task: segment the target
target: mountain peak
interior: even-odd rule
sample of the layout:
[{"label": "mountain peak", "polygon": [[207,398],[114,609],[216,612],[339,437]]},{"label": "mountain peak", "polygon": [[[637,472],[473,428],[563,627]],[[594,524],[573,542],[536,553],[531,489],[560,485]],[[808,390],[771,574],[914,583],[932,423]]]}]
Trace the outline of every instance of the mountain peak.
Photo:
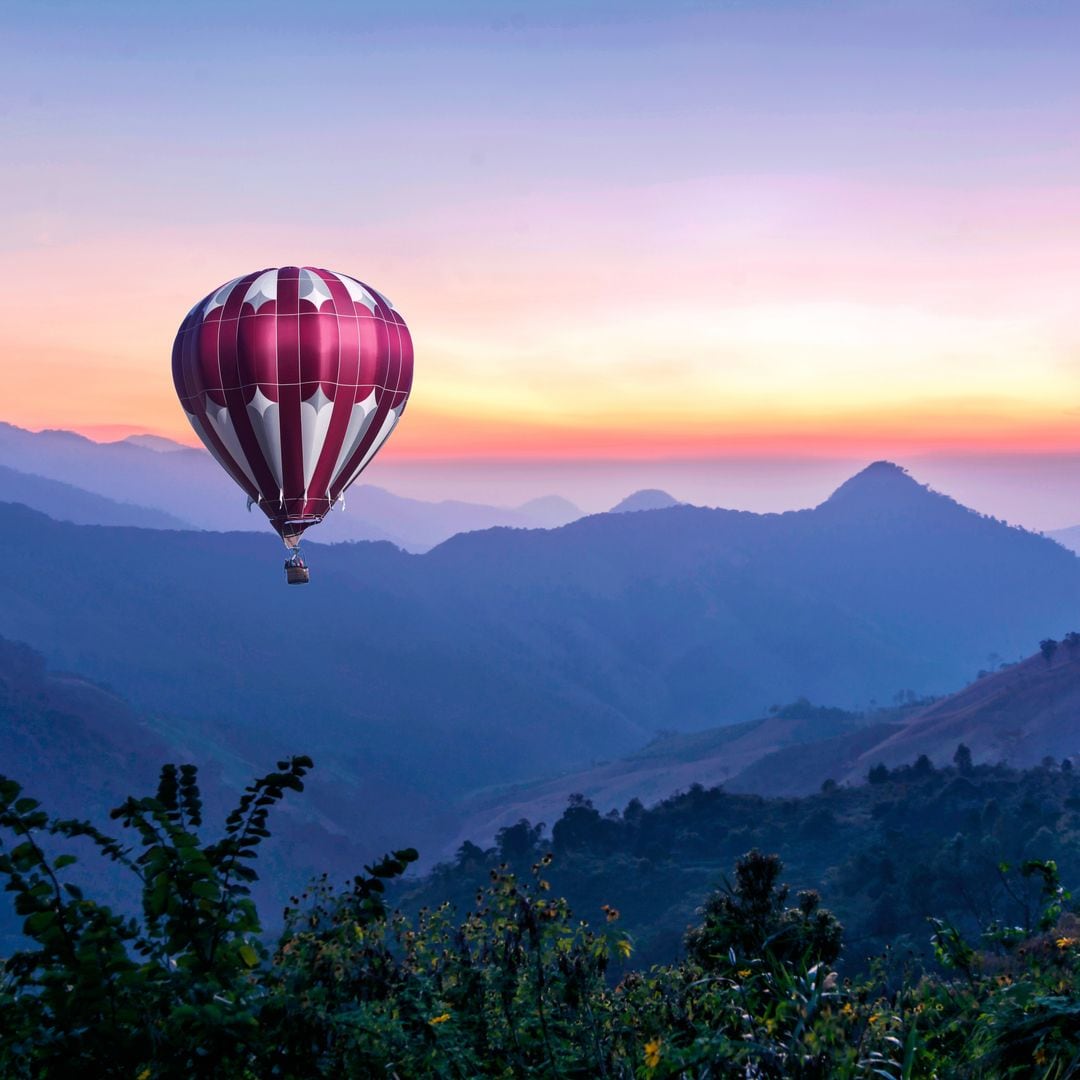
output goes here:
[{"label": "mountain peak", "polygon": [[643,489],[633,493],[622,500],[611,509],[610,513],[619,513],[663,509],[681,505],[679,501],[665,491],[658,489]]},{"label": "mountain peak", "polygon": [[119,441],[119,443],[136,446],[160,453],[170,453],[189,450],[194,448],[167,438],[151,434],[140,434],[130,435]]},{"label": "mountain peak", "polygon": [[920,484],[902,467],[890,461],[880,460],[870,464],[838,487],[824,504],[835,506],[856,503],[909,503],[914,499],[932,495],[928,488]]}]

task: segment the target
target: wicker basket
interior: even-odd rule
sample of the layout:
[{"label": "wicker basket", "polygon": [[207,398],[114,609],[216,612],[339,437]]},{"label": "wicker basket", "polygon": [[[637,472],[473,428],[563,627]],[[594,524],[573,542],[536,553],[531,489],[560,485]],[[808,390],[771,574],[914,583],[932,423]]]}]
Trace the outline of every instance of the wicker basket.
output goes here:
[{"label": "wicker basket", "polygon": [[291,585],[308,583],[310,579],[309,570],[307,566],[287,563],[285,567],[286,571],[287,583]]}]

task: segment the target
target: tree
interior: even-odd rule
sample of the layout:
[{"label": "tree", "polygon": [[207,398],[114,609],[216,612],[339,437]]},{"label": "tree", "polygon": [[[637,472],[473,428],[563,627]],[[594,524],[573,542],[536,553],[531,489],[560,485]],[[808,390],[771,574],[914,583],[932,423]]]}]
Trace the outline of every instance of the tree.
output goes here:
[{"label": "tree", "polygon": [[[129,798],[110,815],[138,837],[132,848],[85,822],[52,818],[12,780],[0,776],[0,834],[12,834],[18,842],[0,854],[0,872],[32,947],[17,953],[4,964],[16,991],[0,1010],[4,1023],[0,1044],[24,1044],[35,1068],[21,1075],[201,1077],[241,1075],[258,1036],[258,993],[250,976],[263,959],[260,924],[248,888],[258,875],[250,864],[266,836],[269,811],[290,791],[300,792],[312,760],[301,756],[278,762],[277,769],[249,785],[226,820],[223,835],[208,844],[201,838],[202,804],[195,766],[163,766],[155,797]],[[78,861],[74,855],[45,853],[61,840],[87,838],[103,856],[134,874],[141,888],[141,918],[128,918],[86,897],[64,872]]]},{"label": "tree", "polygon": [[619,823],[604,818],[589,799],[576,792],[569,797],[567,808],[552,830],[552,843],[556,851],[582,850],[603,851],[609,848],[617,833]]},{"label": "tree", "polygon": [[514,864],[532,860],[536,854],[545,826],[543,822],[533,825],[526,818],[522,818],[514,825],[501,828],[496,835],[496,843],[500,858],[504,862]]},{"label": "tree", "polygon": [[1040,652],[1046,662],[1050,663],[1058,648],[1059,644],[1055,639],[1048,638],[1040,641]]},{"label": "tree", "polygon": [[968,775],[972,772],[973,766],[971,751],[964,743],[959,743],[953,757],[953,762],[957,769],[961,775]]},{"label": "tree", "polygon": [[685,943],[689,956],[706,970],[715,970],[729,964],[733,953],[737,964],[750,959],[770,960],[780,965],[795,964],[808,968],[819,963],[830,964],[836,960],[841,950],[843,927],[830,911],[821,907],[819,894],[812,890],[800,891],[795,908],[786,906],[790,888],[778,882],[783,866],[778,856],[764,854],[754,849],[737,861],[735,868],[735,885],[726,882],[707,899],[700,911],[702,923],[687,933]]},{"label": "tree", "polygon": [[879,785],[887,782],[890,776],[889,768],[883,763],[879,763],[870,769],[867,778],[869,783],[873,785]]},{"label": "tree", "polygon": [[474,869],[484,865],[487,855],[483,848],[467,839],[460,845],[455,854],[455,860],[458,867],[465,869]]},{"label": "tree", "polygon": [[927,776],[931,774],[935,771],[931,760],[925,753],[919,755],[912,767],[912,771],[917,775],[922,776]]}]

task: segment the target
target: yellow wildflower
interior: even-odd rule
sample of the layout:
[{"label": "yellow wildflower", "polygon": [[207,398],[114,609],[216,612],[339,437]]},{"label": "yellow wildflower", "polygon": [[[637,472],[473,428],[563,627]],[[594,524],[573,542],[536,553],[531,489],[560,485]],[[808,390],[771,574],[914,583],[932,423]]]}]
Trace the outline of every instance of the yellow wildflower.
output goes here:
[{"label": "yellow wildflower", "polygon": [[622,938],[617,943],[617,948],[624,959],[629,959],[632,953],[632,945],[628,939]]},{"label": "yellow wildflower", "polygon": [[740,969],[737,973],[740,978],[748,978],[751,974],[751,969]]},{"label": "yellow wildflower", "polygon": [[849,1002],[844,1004],[840,1011],[842,1015],[848,1018],[854,1016],[855,1012],[853,1005]]},{"label": "yellow wildflower", "polygon": [[1033,1061],[1038,1065],[1045,1065],[1048,1059],[1048,1055],[1046,1049],[1040,1046],[1033,1054]]},{"label": "yellow wildflower", "polygon": [[647,1067],[654,1070],[659,1064],[661,1056],[661,1048],[662,1044],[660,1038],[654,1038],[646,1043],[644,1050],[644,1060]]},{"label": "yellow wildflower", "polygon": [[1065,950],[1074,946],[1077,944],[1078,939],[1074,937],[1061,937],[1056,940],[1057,949]]},{"label": "yellow wildflower", "polygon": [[441,1014],[432,1018],[428,1021],[432,1026],[436,1026],[451,1020],[451,1015],[448,1011]]},{"label": "yellow wildflower", "polygon": [[873,1024],[877,1023],[881,1018],[881,1013],[875,1013],[870,1015],[868,1023]]}]

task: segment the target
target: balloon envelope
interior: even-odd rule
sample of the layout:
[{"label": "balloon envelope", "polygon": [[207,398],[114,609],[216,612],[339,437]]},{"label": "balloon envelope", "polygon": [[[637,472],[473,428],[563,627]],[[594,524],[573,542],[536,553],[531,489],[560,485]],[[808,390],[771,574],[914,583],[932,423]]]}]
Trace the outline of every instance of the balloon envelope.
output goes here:
[{"label": "balloon envelope", "polygon": [[213,456],[266,515],[288,544],[320,520],[372,459],[402,415],[412,384],[413,352],[409,330],[390,302],[374,289],[349,276],[314,267],[282,267],[256,271],[226,283],[195,305],[181,325],[173,346],[173,374],[176,391],[193,428]]}]

